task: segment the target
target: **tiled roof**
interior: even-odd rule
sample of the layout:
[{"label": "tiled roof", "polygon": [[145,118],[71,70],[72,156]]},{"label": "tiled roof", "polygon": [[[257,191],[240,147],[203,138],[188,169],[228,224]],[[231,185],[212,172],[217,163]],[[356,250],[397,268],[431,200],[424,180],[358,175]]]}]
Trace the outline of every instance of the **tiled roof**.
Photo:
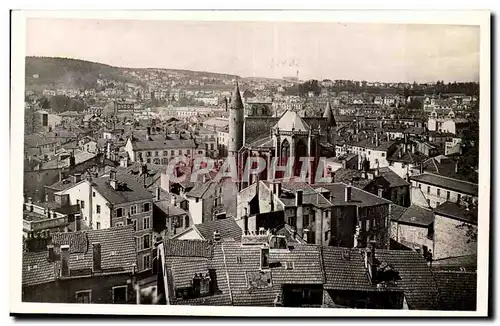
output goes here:
[{"label": "tiled roof", "polygon": [[375,256],[380,262],[384,261],[392,266],[398,271],[401,278],[398,284],[404,291],[407,302],[410,309],[425,310],[437,309],[437,286],[430,269],[425,260],[420,253],[414,251],[400,250],[391,250],[377,249]]},{"label": "tiled roof", "polygon": [[211,258],[213,254],[213,245],[209,241],[203,240],[169,240],[164,240],[165,255],[168,257],[200,257]]},{"label": "tiled roof", "polygon": [[77,232],[65,233],[52,233],[52,243],[55,245],[69,245],[69,253],[86,253],[88,249],[89,245],[87,234],[82,231]]},{"label": "tiled roof", "polygon": [[193,139],[164,139],[162,140],[153,140],[149,141],[135,140],[133,142],[133,150],[152,150],[175,149],[185,149],[196,148],[195,143]]},{"label": "tiled roof", "polygon": [[269,136],[263,138],[261,138],[253,142],[246,145],[246,147],[251,148],[274,148],[274,143],[273,139]]},{"label": "tiled roof", "polygon": [[[125,226],[115,227],[97,230],[90,230],[86,231],[88,237],[89,247],[90,249],[93,243],[97,242],[101,244],[101,251],[102,269],[109,269],[121,267],[125,269],[130,269],[133,264],[137,265],[135,238],[135,231],[133,225],[127,225]],[[91,264],[92,254],[91,249],[89,252],[89,261]],[[91,266],[88,262],[87,266]]]},{"label": "tiled roof", "polygon": [[206,182],[202,183],[196,183],[195,186],[185,195],[189,197],[202,198],[205,194],[212,186],[215,187],[215,183],[211,182]]},{"label": "tiled roof", "polygon": [[137,201],[150,199],[153,200],[153,195],[149,191],[144,188],[144,186],[132,178],[121,175],[117,176],[118,182],[125,183],[127,185],[126,189],[121,190],[116,190],[111,187],[109,183],[109,177],[104,176],[99,178],[92,179],[93,186],[95,187],[97,191],[111,203],[114,204],[118,204]]},{"label": "tiled roof", "polygon": [[477,254],[472,255],[467,255],[455,257],[450,257],[441,259],[433,260],[431,267],[433,271],[435,270],[458,271],[464,268],[468,271],[477,271]]},{"label": "tiled roof", "polygon": [[24,252],[22,258],[23,258],[22,279],[22,286],[29,286],[47,282],[55,279],[55,264],[48,261],[48,254],[46,250],[42,252]]},{"label": "tiled roof", "polygon": [[93,258],[92,243],[101,243],[101,265],[104,272],[112,270],[115,271],[128,271],[132,272],[132,266],[137,264],[137,258],[135,244],[135,232],[132,225],[115,227],[99,230],[92,230],[70,233],[52,233],[52,241],[56,255],[56,262],[48,262],[48,251],[44,251],[35,253],[31,252],[23,252],[23,286],[27,286],[54,281],[58,277],[58,273],[60,262],[58,258],[59,252],[58,248],[62,245],[69,245],[69,265],[70,271],[74,270],[91,269],[93,264]]},{"label": "tiled roof", "polygon": [[412,205],[406,209],[406,210],[400,217],[397,221],[400,223],[406,223],[420,226],[427,227],[434,222],[434,215],[433,211],[429,209],[423,208],[417,205]]},{"label": "tiled roof", "polygon": [[208,266],[209,262],[208,258],[204,257],[167,257],[166,263],[170,266],[172,271],[174,282],[174,286],[177,288],[188,287],[192,286],[192,280],[195,274],[201,273],[206,274],[208,271]]},{"label": "tiled roof", "polygon": [[401,152],[401,154],[399,157],[399,152],[402,151],[402,146],[404,146],[404,144],[400,144],[399,148],[393,152],[393,154],[387,157],[387,161],[392,161],[408,163],[413,164],[420,163],[426,160],[427,158],[426,156],[420,153],[416,152],[417,153],[412,153],[411,151]]},{"label": "tiled roof", "polygon": [[405,207],[394,204],[390,204],[391,210],[391,220],[395,221],[399,219],[404,212],[405,212],[407,208]]},{"label": "tiled roof", "polygon": [[366,178],[362,178],[362,172],[358,170],[340,168],[334,172],[333,181],[336,183],[342,182],[348,184],[346,183],[352,182],[352,185],[358,188],[363,189],[370,183],[374,181]]},{"label": "tiled roof", "polygon": [[[269,257],[270,262],[280,262],[282,266],[271,268],[273,284],[324,284],[324,279],[319,246],[313,245],[294,244],[294,248],[291,250],[275,250],[271,249]],[[288,264],[293,263],[293,269],[285,269],[284,263]]]},{"label": "tiled roof", "polygon": [[384,168],[379,168],[379,173],[383,178],[389,182],[391,188],[394,187],[400,187],[409,186],[410,184],[402,178],[389,168],[387,167],[382,167]]},{"label": "tiled roof", "polygon": [[[181,284],[187,284],[186,277],[192,278],[195,274],[191,275],[193,270],[205,267],[204,266],[202,260],[206,261],[206,269],[204,272],[206,273],[208,268],[212,268],[216,270],[217,283],[219,292],[214,295],[190,299],[186,299],[172,298],[172,304],[177,305],[195,305],[218,306],[227,306],[232,305],[231,295],[228,282],[224,257],[221,244],[214,244],[213,249],[214,255],[209,257],[201,257],[199,256],[187,258],[191,263],[183,265],[181,269],[177,268],[179,272],[172,276],[173,283],[177,284],[178,281],[175,276],[180,277]],[[171,240],[174,241],[191,241],[189,240]],[[186,274],[186,276],[182,276],[177,274]],[[206,243],[206,241],[197,241]],[[173,259],[171,257],[166,259]]]},{"label": "tiled roof", "polygon": [[323,252],[323,264],[325,272],[325,289],[346,290],[367,291],[376,290],[369,280],[367,272],[364,263],[364,255],[361,250],[354,248],[325,247],[322,248]]},{"label": "tiled roof", "polygon": [[161,165],[151,164],[145,164],[147,169],[145,174],[142,173],[142,164],[135,162],[136,163],[131,163],[126,167],[116,167],[117,178],[120,179],[122,176],[128,179],[132,179],[141,184],[145,184],[147,188],[152,185],[160,178],[161,174],[165,169],[165,166]]},{"label": "tiled roof", "polygon": [[273,128],[282,130],[283,131],[293,131],[291,130],[300,131],[308,131],[310,127],[308,125],[296,112],[292,111],[286,111],[280,119]]},{"label": "tiled roof", "polygon": [[341,183],[335,183],[331,184],[316,184],[312,186],[316,188],[322,187],[328,189],[333,197],[332,203],[334,206],[355,205],[359,207],[367,207],[385,204],[390,204],[391,202],[385,199],[372,194],[366,191],[353,187],[351,187],[351,201],[347,202],[345,200],[345,189],[348,185]]},{"label": "tiled roof", "polygon": [[274,285],[268,288],[262,288],[242,289],[232,290],[233,306],[255,306],[270,307],[274,306],[274,301],[277,295],[277,294],[281,293],[281,287],[278,285]]},{"label": "tiled roof", "polygon": [[203,237],[206,240],[213,240],[213,235],[216,230],[220,233],[222,239],[233,239],[236,241],[241,241],[242,231],[241,229],[233,218],[226,218],[224,219],[216,220],[205,222],[200,224],[196,224],[195,227]]},{"label": "tiled roof", "polygon": [[472,210],[467,210],[458,204],[447,201],[442,204],[434,209],[435,214],[443,215],[444,216],[449,217],[465,222],[471,223],[477,225],[478,213],[476,209]]},{"label": "tiled roof", "polygon": [[244,136],[245,144],[251,143],[263,137],[263,135],[269,135],[272,127],[278,122],[279,118],[277,117],[245,117],[244,126]]},{"label": "tiled roof", "polygon": [[56,141],[57,140],[48,139],[45,134],[39,133],[32,133],[34,134],[29,134],[24,136],[24,144],[29,147],[37,147],[49,144],[55,143]]},{"label": "tiled roof", "polygon": [[153,204],[163,212],[168,215],[171,216],[175,216],[186,215],[189,213],[179,207],[172,205],[169,200],[161,200],[159,201],[155,201]]},{"label": "tiled roof", "polygon": [[410,179],[423,183],[432,185],[447,189],[453,190],[462,193],[474,196],[478,196],[478,185],[476,184],[460,180],[446,177],[435,174],[428,173],[424,173],[419,175],[411,176]]},{"label": "tiled roof", "polygon": [[477,290],[477,274],[471,272],[449,271],[434,271],[433,273],[439,292],[439,310],[476,310]]}]

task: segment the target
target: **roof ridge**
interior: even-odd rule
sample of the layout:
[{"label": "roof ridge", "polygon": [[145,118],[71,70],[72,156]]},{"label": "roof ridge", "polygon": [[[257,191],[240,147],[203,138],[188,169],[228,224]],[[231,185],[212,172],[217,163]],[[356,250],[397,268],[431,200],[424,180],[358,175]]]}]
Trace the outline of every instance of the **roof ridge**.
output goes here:
[{"label": "roof ridge", "polygon": [[[225,270],[228,286],[229,295],[230,299],[232,305],[234,305],[232,293],[232,289],[231,288],[228,269],[227,265],[225,252],[224,249],[224,242],[221,242],[221,249],[223,257],[224,264]],[[212,258],[213,260],[213,257]]]}]

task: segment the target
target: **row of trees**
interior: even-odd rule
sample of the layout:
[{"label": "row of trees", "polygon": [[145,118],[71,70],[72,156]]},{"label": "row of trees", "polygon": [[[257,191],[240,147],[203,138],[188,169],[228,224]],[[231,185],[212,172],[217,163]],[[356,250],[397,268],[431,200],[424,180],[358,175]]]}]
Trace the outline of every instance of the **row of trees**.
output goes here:
[{"label": "row of trees", "polygon": [[[409,85],[397,84],[400,85],[396,87],[380,86],[370,86],[364,81],[360,82],[349,80],[323,80],[323,82],[332,82],[331,86],[327,87],[329,91],[340,92],[345,91],[359,93],[365,92],[375,94],[393,94],[404,95],[405,97],[412,96],[422,96],[426,94],[433,94],[437,95],[442,94],[458,93],[473,96],[479,96],[479,83],[473,82],[452,82],[446,83],[439,81],[433,84],[419,84],[415,82]],[[322,85],[318,80],[308,80],[308,81],[285,88],[285,94],[292,95],[306,96],[311,90],[316,95],[320,94]]]}]

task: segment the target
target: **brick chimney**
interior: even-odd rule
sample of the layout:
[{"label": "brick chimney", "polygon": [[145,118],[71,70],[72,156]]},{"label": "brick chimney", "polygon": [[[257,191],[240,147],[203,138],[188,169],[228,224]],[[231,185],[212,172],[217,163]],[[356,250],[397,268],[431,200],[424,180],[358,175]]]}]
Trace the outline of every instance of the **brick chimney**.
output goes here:
[{"label": "brick chimney", "polygon": [[101,244],[99,243],[92,243],[93,255],[93,270],[94,272],[98,272],[102,271],[101,260]]},{"label": "brick chimney", "polygon": [[61,269],[61,276],[64,277],[68,277],[69,275],[69,245],[61,245],[60,249]]}]

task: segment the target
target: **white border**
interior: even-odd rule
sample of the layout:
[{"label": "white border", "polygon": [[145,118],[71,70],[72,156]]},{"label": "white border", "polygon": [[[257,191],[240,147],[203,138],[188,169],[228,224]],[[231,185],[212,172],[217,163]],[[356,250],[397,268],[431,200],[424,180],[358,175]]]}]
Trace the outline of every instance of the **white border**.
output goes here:
[{"label": "white border", "polygon": [[24,90],[25,18],[30,17],[113,19],[174,20],[233,21],[237,20],[252,21],[278,21],[323,22],[330,21],[360,23],[446,24],[465,25],[479,25],[481,30],[480,69],[480,161],[479,186],[478,281],[478,310],[474,312],[415,311],[411,310],[382,310],[266,308],[248,307],[244,308],[228,307],[117,305],[92,305],[91,313],[96,314],[151,315],[252,316],[434,316],[487,316],[488,284],[489,226],[489,206],[490,154],[490,13],[486,11],[404,11],[157,11],[35,11],[27,12],[17,11],[12,13],[12,55],[11,86],[12,104],[11,110],[10,203],[10,312],[23,313],[71,313],[75,314],[90,313],[87,306],[67,304],[41,304],[21,302],[21,243],[20,238],[21,222],[22,192],[22,167],[23,162]]}]

